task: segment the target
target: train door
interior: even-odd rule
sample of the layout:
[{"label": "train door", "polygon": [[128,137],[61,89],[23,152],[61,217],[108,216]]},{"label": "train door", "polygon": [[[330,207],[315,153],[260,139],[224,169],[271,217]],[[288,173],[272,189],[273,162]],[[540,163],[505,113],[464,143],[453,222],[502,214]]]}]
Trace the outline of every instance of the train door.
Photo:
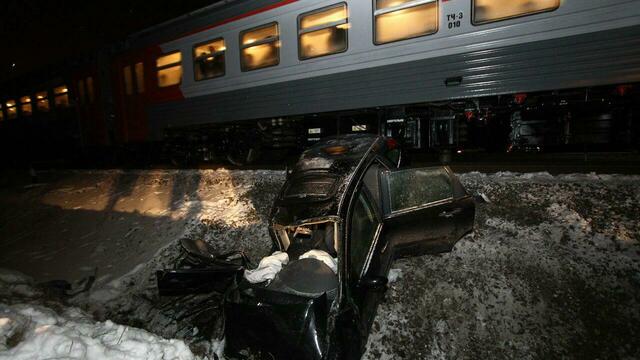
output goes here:
[{"label": "train door", "polygon": [[146,94],[148,89],[147,82],[147,68],[143,56],[127,56],[119,59],[116,63],[115,75],[117,75],[116,88],[116,97],[118,105],[117,137],[120,143],[142,143],[146,138],[147,130],[146,114],[145,110],[146,104]]},{"label": "train door", "polygon": [[72,78],[74,91],[76,98],[76,106],[81,137],[81,143],[86,148],[95,148],[108,145],[108,139],[100,89],[100,80],[97,69],[93,68],[75,73]]}]

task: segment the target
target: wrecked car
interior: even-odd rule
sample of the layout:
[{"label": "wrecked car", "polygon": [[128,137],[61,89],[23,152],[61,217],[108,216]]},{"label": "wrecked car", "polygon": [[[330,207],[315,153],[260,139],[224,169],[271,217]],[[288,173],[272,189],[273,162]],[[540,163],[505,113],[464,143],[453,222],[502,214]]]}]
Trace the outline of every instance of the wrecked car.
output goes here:
[{"label": "wrecked car", "polygon": [[475,202],[448,167],[402,168],[402,153],[394,140],[372,135],[351,135],[322,141],[305,151],[288,177],[273,207],[269,225],[275,254],[260,261],[258,268],[245,271],[243,277],[226,292],[224,307],[225,356],[241,358],[251,354],[264,358],[324,359],[360,358],[364,350],[377,306],[387,287],[387,277],[393,260],[398,257],[450,251],[461,237],[472,230],[475,213]]},{"label": "wrecked car", "polygon": [[225,356],[231,358],[256,357],[270,359],[356,359],[361,357],[380,301],[387,287],[389,271],[394,258],[450,251],[461,237],[472,230],[475,213],[475,202],[448,167],[406,168],[398,144],[392,139],[371,135],[349,135],[323,140],[304,152],[291,172],[276,199],[270,215],[269,231],[273,242],[273,254],[262,259],[256,267],[240,252],[219,255],[203,240],[183,239],[181,243],[185,255],[178,260],[174,269],[157,271],[159,295],[205,294],[216,292],[223,296]]}]

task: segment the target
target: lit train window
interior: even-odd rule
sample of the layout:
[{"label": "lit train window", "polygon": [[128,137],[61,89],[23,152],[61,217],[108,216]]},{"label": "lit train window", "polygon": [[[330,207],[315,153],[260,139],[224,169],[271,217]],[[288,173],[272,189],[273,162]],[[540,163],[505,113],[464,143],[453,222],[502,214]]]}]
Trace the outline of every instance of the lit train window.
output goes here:
[{"label": "lit train window", "polygon": [[349,26],[348,21],[347,5],[343,3],[300,15],[298,19],[299,49],[299,58],[303,60],[321,56],[343,52],[347,50],[348,44],[347,36]]},{"label": "lit train window", "polygon": [[132,73],[131,66],[128,65],[123,68],[123,77],[125,90],[125,94],[128,95],[132,95],[133,93],[133,78]]},{"label": "lit train window", "polygon": [[69,107],[69,104],[70,106],[68,88],[64,85],[57,87],[54,88],[54,103],[56,107],[62,107],[60,108]]},{"label": "lit train window", "polygon": [[428,35],[437,32],[438,28],[438,0],[375,0],[375,10],[374,15],[375,19],[374,44],[381,44],[413,38]]},{"label": "lit train window", "polygon": [[17,117],[17,109],[15,100],[9,100],[6,102],[6,106],[7,118],[10,119],[16,119]]},{"label": "lit train window", "polygon": [[50,106],[48,98],[48,94],[46,90],[41,92],[37,92],[36,95],[36,106],[38,110],[39,111],[43,112],[47,112],[50,110]]},{"label": "lit train window", "polygon": [[560,6],[560,0],[473,0],[473,23],[477,25],[487,23],[523,16],[554,10]]},{"label": "lit train window", "polygon": [[140,94],[144,93],[145,89],[144,76],[144,64],[141,62],[139,62],[135,64],[135,71],[136,85],[137,93]]},{"label": "lit train window", "polygon": [[259,27],[244,31],[240,35],[241,57],[241,63],[242,71],[248,71],[279,65],[279,32],[277,23],[271,23]]},{"label": "lit train window", "polygon": [[31,116],[33,113],[33,109],[32,100],[30,96],[24,96],[20,98],[20,102],[21,106],[20,105],[20,110],[23,116]]},{"label": "lit train window", "polygon": [[94,103],[95,99],[95,91],[93,77],[90,76],[86,78],[86,84],[87,96],[89,103]]},{"label": "lit train window", "polygon": [[225,52],[226,48],[224,39],[221,38],[194,46],[193,51],[195,80],[198,81],[219,77],[225,75]]},{"label": "lit train window", "polygon": [[181,53],[179,51],[157,58],[156,62],[158,81],[158,87],[166,87],[180,84],[182,77],[182,67],[181,63],[182,59]]}]

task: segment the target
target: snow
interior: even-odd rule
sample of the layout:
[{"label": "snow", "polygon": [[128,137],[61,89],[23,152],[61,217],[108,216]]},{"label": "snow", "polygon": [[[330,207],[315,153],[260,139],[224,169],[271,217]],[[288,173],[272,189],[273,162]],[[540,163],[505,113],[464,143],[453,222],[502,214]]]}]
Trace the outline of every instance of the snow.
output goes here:
[{"label": "snow", "polygon": [[[403,259],[395,262],[389,277],[389,289],[379,308],[368,343],[365,359],[388,359],[598,357],[636,358],[640,356],[640,253],[640,177],[623,175],[573,174],[554,176],[547,173],[523,174],[504,172],[495,174],[467,173],[460,178],[470,192],[479,194],[486,201],[478,204],[475,231],[461,240],[450,254]],[[267,224],[270,207],[286,176],[283,171],[231,171],[223,169],[183,171],[107,171],[54,173],[55,180],[37,187],[0,189],[0,260],[2,266],[21,271],[0,271],[0,342],[5,343],[28,312],[40,323],[22,326],[24,347],[46,345],[60,357],[80,354],[82,349],[132,351],[120,357],[136,356],[136,348],[119,347],[133,342],[168,359],[186,346],[194,358],[220,356],[224,346],[221,337],[220,297],[158,298],[154,276],[155,270],[173,266],[180,254],[179,239],[183,237],[203,239],[220,252],[242,251],[255,261],[272,253]],[[61,301],[51,297],[49,289],[34,284],[64,278],[75,287],[90,275],[97,279],[90,291]],[[0,357],[13,358],[14,352],[17,347],[0,351]]]},{"label": "snow", "polygon": [[30,277],[11,270],[0,269],[0,359],[15,360],[26,359],[158,359],[162,358],[180,360],[197,359],[183,340],[167,340],[141,329],[115,324],[111,321],[97,322],[90,316],[78,308],[70,307],[46,297]]},{"label": "snow", "polygon": [[95,322],[79,310],[74,308],[65,309],[60,315],[48,307],[21,304],[8,306],[0,304],[0,359],[53,359],[57,358],[74,359],[167,359],[186,360],[195,358],[185,343],[179,340],[166,340],[142,330],[115,324],[111,321]]},{"label": "snow", "polygon": [[424,359],[457,358],[535,358],[559,357],[582,358],[638,358],[640,347],[636,339],[640,334],[640,289],[637,275],[640,271],[640,186],[640,176],[577,174],[553,176],[547,173],[524,174],[508,173],[487,174],[470,173],[461,175],[461,180],[470,192],[485,194],[491,201],[477,205],[475,231],[461,240],[451,253],[399,260],[393,266],[402,271],[402,278],[391,285],[374,323],[365,359],[419,358]]}]

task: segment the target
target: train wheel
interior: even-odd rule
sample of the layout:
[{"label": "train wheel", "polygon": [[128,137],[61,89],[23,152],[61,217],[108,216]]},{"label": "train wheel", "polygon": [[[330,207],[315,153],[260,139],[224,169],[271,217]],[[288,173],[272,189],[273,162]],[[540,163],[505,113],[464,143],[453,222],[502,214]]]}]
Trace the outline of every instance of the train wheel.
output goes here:
[{"label": "train wheel", "polygon": [[260,141],[254,136],[245,136],[241,137],[236,137],[233,142],[228,145],[226,151],[226,158],[228,162],[236,166],[241,166],[253,164],[260,158],[262,152]]}]

